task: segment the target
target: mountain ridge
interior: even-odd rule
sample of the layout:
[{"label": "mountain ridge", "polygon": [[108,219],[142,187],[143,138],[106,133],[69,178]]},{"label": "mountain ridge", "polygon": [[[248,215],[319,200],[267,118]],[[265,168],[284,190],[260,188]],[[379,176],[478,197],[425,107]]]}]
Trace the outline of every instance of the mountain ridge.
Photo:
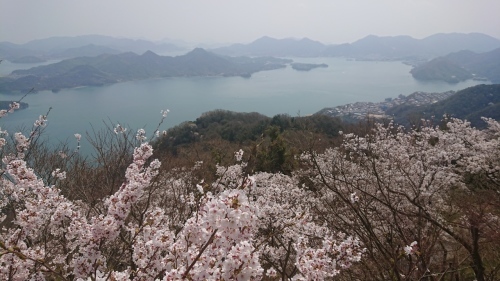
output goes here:
[{"label": "mountain ridge", "polygon": [[261,56],[265,55],[285,57],[319,57],[323,56],[330,57],[348,57],[365,60],[403,60],[412,59],[417,60],[428,59],[465,49],[477,52],[491,51],[496,48],[500,47],[500,40],[485,34],[479,33],[439,33],[420,39],[416,39],[407,35],[389,36],[383,36],[369,35],[351,43],[346,43],[335,45],[328,45],[308,38],[296,39],[289,38],[277,39],[267,36],[261,37],[248,44],[234,44],[229,46],[211,49],[215,53],[227,55],[244,55],[248,56],[257,55]]},{"label": "mountain ridge", "polygon": [[[476,52],[487,52],[500,47],[500,40],[482,33],[437,33],[421,39],[416,39],[407,35],[387,36],[368,35],[353,42],[334,45],[322,43],[306,37],[299,39],[290,38],[278,39],[267,36],[261,37],[247,44],[238,43],[222,47],[209,49],[214,53],[232,56],[266,56],[289,57],[302,57],[341,56],[364,60],[426,60],[464,49]],[[0,42],[0,59],[13,60],[28,56],[35,56],[44,60],[76,57],[86,55],[94,56],[106,53],[125,52],[132,52],[140,54],[150,50],[156,53],[179,52],[187,49],[173,44],[171,40],[155,42],[139,39],[120,38],[101,35],[84,35],[72,37],[66,36],[53,37],[33,40],[23,44],[16,44],[8,42]],[[90,53],[83,46],[95,45],[94,53]],[[82,48],[81,52],[77,51]]]},{"label": "mountain ridge", "polygon": [[[0,57],[7,60],[13,60],[25,56],[36,56],[44,60],[66,58],[70,58],[88,55],[95,56],[108,53],[134,52],[140,54],[148,50],[161,53],[165,52],[180,51],[185,49],[171,43],[159,42],[157,43],[140,39],[119,38],[103,35],[83,35],[79,36],[59,36],[41,39],[32,40],[23,44],[16,44],[8,42],[0,42]],[[93,45],[93,53],[89,53],[90,51],[89,45]]]}]

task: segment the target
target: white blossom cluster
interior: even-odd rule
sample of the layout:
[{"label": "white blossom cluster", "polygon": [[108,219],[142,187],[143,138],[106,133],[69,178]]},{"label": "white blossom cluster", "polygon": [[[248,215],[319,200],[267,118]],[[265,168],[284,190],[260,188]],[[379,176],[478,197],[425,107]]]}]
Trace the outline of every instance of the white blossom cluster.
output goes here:
[{"label": "white blossom cluster", "polygon": [[[480,255],[474,245],[493,240],[500,234],[500,215],[497,203],[500,198],[497,190],[500,185],[500,127],[498,122],[490,119],[483,119],[489,126],[485,131],[472,128],[468,122],[455,119],[446,123],[443,130],[439,127],[423,126],[417,130],[407,131],[401,127],[377,125],[374,131],[367,135],[343,134],[343,143],[340,147],[328,149],[322,154],[310,153],[304,154],[302,158],[311,168],[303,172],[303,176],[311,180],[309,186],[316,190],[319,210],[326,218],[337,223],[331,225],[334,229],[357,233],[372,258],[374,265],[366,269],[375,272],[381,269],[374,264],[384,261],[393,265],[394,273],[413,281],[423,276],[444,274],[448,269],[437,261],[450,258],[450,252],[459,247],[470,255]],[[485,268],[480,258],[470,260],[478,268]],[[435,248],[439,242],[442,248]]]},{"label": "white blossom cluster", "polygon": [[[0,232],[0,279],[29,280],[61,279],[70,280],[255,280],[280,275],[300,280],[310,280],[319,277],[335,276],[341,270],[360,260],[363,249],[358,239],[331,232],[322,222],[317,222],[306,201],[299,203],[308,194],[299,187],[298,180],[293,177],[263,173],[247,176],[243,173],[244,163],[228,167],[219,167],[219,180],[210,185],[202,181],[193,189],[189,189],[189,172],[175,171],[167,178],[164,174],[162,184],[182,189],[187,207],[160,208],[168,198],[159,197],[151,198],[153,180],[159,177],[160,161],[150,159],[153,152],[151,145],[144,142],[134,150],[133,161],[125,172],[125,179],[118,191],[103,201],[104,212],[89,216],[90,207],[80,202],[73,202],[62,196],[56,186],[46,185],[19,155],[3,158],[8,176],[2,178],[0,207],[13,206],[16,216],[12,220],[3,215],[2,220],[11,225]],[[29,147],[29,141],[21,134],[16,134],[17,150],[25,152]],[[52,171],[52,177],[62,180],[68,175],[60,169]],[[281,261],[287,262],[296,269],[280,266]],[[241,162],[243,153],[241,149],[235,154]],[[78,142],[82,135],[75,134]],[[125,129],[116,126],[117,132]],[[140,209],[140,218],[135,217]]]}]

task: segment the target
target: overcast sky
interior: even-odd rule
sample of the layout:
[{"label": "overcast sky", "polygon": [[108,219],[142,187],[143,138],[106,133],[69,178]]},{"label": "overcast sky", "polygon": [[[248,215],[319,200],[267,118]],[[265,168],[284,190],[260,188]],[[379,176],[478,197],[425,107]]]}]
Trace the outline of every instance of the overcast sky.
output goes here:
[{"label": "overcast sky", "polygon": [[320,0],[142,0],[6,0],[0,0],[0,41],[23,43],[30,40],[58,36],[72,36],[90,34],[97,34],[154,40],[166,38],[179,39],[191,42],[220,43],[247,43],[265,35],[277,38],[293,37],[298,38],[306,37],[326,43],[340,43],[351,42],[371,34],[382,36],[407,35],[417,38],[421,38],[437,33],[464,32],[479,32],[500,38],[500,0]]}]

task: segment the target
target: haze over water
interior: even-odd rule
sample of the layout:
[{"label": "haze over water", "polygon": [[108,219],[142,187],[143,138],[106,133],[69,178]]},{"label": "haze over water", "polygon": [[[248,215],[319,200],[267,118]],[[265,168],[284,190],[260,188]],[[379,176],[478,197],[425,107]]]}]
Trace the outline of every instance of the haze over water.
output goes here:
[{"label": "haze over water", "polygon": [[[411,67],[400,62],[353,61],[336,58],[297,58],[295,62],[324,63],[328,64],[329,68],[319,68],[306,72],[297,71],[290,68],[254,73],[251,78],[233,77],[188,77],[144,80],[120,83],[99,87],[86,87],[62,90],[56,93],[45,91],[29,95],[23,100],[29,104],[29,109],[19,111],[0,120],[0,126],[11,131],[22,125],[30,128],[39,115],[44,114],[52,107],[46,132],[52,142],[72,140],[74,132],[84,134],[93,128],[101,128],[104,121],[112,121],[113,125],[119,123],[133,130],[144,127],[150,136],[161,119],[160,111],[169,108],[170,112],[160,130],[166,129],[185,121],[193,121],[203,113],[211,110],[220,109],[242,112],[257,112],[270,116],[284,113],[292,116],[313,114],[325,107],[331,107],[361,101],[379,102],[389,97],[394,98],[401,94],[408,95],[416,91],[439,92],[462,89],[485,82],[468,81],[452,85],[444,82],[417,82],[409,72]],[[17,100],[20,96],[0,95],[1,100]]]}]

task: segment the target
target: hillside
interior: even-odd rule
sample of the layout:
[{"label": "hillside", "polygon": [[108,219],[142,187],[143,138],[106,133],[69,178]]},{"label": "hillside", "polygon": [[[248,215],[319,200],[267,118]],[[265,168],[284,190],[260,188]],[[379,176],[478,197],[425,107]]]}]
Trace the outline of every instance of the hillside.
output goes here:
[{"label": "hillside", "polygon": [[471,122],[472,126],[482,128],[486,125],[481,119],[481,117],[486,117],[500,120],[500,84],[494,84],[492,85],[480,85],[468,88],[457,92],[453,95],[446,99],[429,105],[421,106],[414,106],[402,105],[389,108],[386,112],[387,115],[392,116],[397,123],[406,125],[417,122],[421,119],[436,120],[440,120],[445,114],[455,118],[466,119]]},{"label": "hillside", "polygon": [[458,82],[473,78],[489,80],[494,83],[500,83],[500,48],[498,48],[489,52],[481,53],[477,53],[470,51],[462,51],[450,54],[446,56],[437,58],[418,66],[411,70],[411,73],[415,79],[422,80],[440,80],[452,83]]},{"label": "hillside", "polygon": [[338,132],[341,127],[340,119],[322,115],[315,115],[303,117],[294,117],[284,114],[280,114],[271,118],[255,112],[249,113],[243,113],[224,110],[217,110],[204,113],[194,121],[188,121],[168,130],[168,138],[160,145],[163,147],[175,147],[179,145],[188,144],[201,140],[207,140],[220,138],[229,142],[244,143],[252,142],[258,140],[270,126],[275,126],[282,132],[286,130],[299,130],[325,134],[330,137],[338,136]]},{"label": "hillside", "polygon": [[269,57],[265,58],[236,58],[224,57],[208,52],[200,47],[182,56],[171,57],[158,55],[150,51],[140,55],[131,52],[114,55],[107,54],[94,57],[80,57],[66,60],[53,64],[36,67],[26,70],[17,70],[7,77],[0,78],[0,91],[7,93],[22,91],[35,87],[36,90],[58,90],[64,88],[83,86],[96,86],[124,81],[152,78],[190,76],[241,76],[248,77],[255,72],[286,67],[285,63],[291,62],[291,60],[278,59]]},{"label": "hillside", "polygon": [[449,59],[445,57],[441,57],[432,60],[429,62],[419,66],[413,68],[410,72],[415,79],[420,80],[428,81],[429,80],[437,80],[444,81],[450,83],[456,83],[470,79],[474,77],[470,72],[458,64]]},{"label": "hillside", "polygon": [[396,98],[389,98],[380,102],[359,102],[332,107],[328,107],[319,111],[314,115],[324,115],[338,118],[344,122],[354,124],[361,122],[366,122],[367,118],[374,120],[393,120],[398,124],[406,126],[419,125],[422,119],[440,122],[444,115],[461,119],[466,119],[472,123],[475,127],[482,128],[486,125],[481,119],[481,117],[493,118],[500,121],[500,84],[494,84],[492,85],[479,85],[458,91],[450,91],[439,93],[415,92],[407,96],[401,95]]}]

